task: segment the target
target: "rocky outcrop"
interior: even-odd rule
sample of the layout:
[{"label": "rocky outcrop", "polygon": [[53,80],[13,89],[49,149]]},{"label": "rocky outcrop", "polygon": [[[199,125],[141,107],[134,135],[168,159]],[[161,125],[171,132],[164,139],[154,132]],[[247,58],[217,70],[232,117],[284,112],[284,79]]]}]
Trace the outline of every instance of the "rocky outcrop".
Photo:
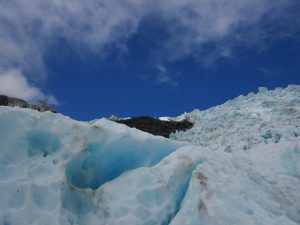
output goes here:
[{"label": "rocky outcrop", "polygon": [[129,119],[116,119],[114,120],[115,122],[124,124],[130,127],[133,127],[138,129],[152,134],[155,135],[163,136],[164,137],[169,138],[170,134],[175,132],[178,131],[184,131],[189,129],[193,127],[193,123],[192,123],[186,119],[182,121],[161,121],[161,120],[146,116],[140,116],[142,117],[137,117]]},{"label": "rocky outcrop", "polygon": [[54,110],[45,103],[42,102],[34,104],[30,104],[26,102],[27,101],[17,98],[9,97],[4,95],[0,95],[0,106],[10,106],[12,107],[17,106],[21,108],[28,108],[42,112],[49,111],[56,113],[56,111]]},{"label": "rocky outcrop", "polygon": [[31,106],[30,108],[41,112],[50,111],[54,113],[56,113],[56,111],[54,110],[45,103],[41,102],[42,103],[39,103],[31,105]]},{"label": "rocky outcrop", "polygon": [[8,106],[8,97],[3,95],[0,95],[0,105],[7,106]]}]

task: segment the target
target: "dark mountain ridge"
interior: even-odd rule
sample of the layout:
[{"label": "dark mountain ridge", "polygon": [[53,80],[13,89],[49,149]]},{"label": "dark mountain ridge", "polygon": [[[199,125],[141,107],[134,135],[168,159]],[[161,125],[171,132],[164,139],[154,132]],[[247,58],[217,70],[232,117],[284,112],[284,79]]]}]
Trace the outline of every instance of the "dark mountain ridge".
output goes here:
[{"label": "dark mountain ridge", "polygon": [[164,137],[169,138],[170,134],[175,132],[178,131],[184,131],[189,129],[193,127],[193,123],[190,122],[187,118],[181,121],[164,121],[154,118],[147,116],[139,116],[141,117],[136,117],[128,119],[116,119],[112,121],[116,121],[115,122],[124,124],[130,127],[134,127],[135,128],[152,134],[155,135],[163,136]]}]

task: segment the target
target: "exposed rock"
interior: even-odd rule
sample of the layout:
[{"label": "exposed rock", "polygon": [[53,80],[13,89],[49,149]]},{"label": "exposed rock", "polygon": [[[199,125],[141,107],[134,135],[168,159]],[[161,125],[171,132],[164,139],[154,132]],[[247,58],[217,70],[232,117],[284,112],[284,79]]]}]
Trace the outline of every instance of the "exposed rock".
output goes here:
[{"label": "exposed rock", "polygon": [[9,105],[8,104],[8,97],[3,95],[0,95],[0,105],[5,106]]},{"label": "exposed rock", "polygon": [[10,106],[12,107],[17,106],[21,108],[28,108],[42,112],[49,111],[56,113],[56,111],[54,110],[45,103],[41,102],[36,104],[30,104],[28,103],[24,100],[17,98],[9,97],[4,95],[0,95],[0,106]]},{"label": "exposed rock", "polygon": [[45,103],[41,102],[42,103],[39,103],[31,105],[31,106],[30,108],[41,112],[50,111],[56,113],[56,111],[51,108]]},{"label": "exposed rock", "polygon": [[24,100],[16,98],[8,97],[8,106],[17,106],[21,108],[31,108],[29,107],[30,105]]},{"label": "exposed rock", "polygon": [[130,127],[133,127],[146,132],[150,133],[154,135],[158,135],[163,136],[169,138],[170,134],[177,131],[184,131],[189,129],[193,127],[193,123],[192,123],[186,119],[182,121],[161,121],[161,120],[146,116],[142,116],[140,117],[136,117],[129,119],[124,119],[114,120],[115,122],[124,124]]}]

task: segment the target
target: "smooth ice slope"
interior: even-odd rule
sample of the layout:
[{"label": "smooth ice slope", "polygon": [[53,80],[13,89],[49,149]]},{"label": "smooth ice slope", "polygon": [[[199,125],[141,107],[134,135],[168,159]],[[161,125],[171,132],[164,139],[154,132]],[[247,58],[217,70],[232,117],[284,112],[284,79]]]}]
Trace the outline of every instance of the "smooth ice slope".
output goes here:
[{"label": "smooth ice slope", "polygon": [[[0,225],[161,225],[284,225],[295,225],[300,223],[300,138],[298,134],[299,122],[299,87],[292,86],[286,89],[268,92],[264,91],[250,98],[242,97],[219,107],[214,108],[205,113],[195,114],[195,121],[201,118],[194,130],[180,134],[176,137],[188,137],[190,142],[200,140],[201,146],[193,146],[155,136],[103,119],[88,123],[74,121],[67,117],[49,112],[41,113],[27,109],[0,107]],[[260,106],[265,99],[272,100],[272,95],[275,103],[262,110]],[[234,114],[235,107],[240,107],[241,117]],[[272,128],[266,137],[261,137],[266,128]],[[244,144],[252,143],[245,151],[241,151]],[[276,138],[275,133],[280,133],[281,139]],[[205,131],[201,131],[201,123]],[[257,141],[251,142],[255,136]],[[223,118],[222,123],[217,118]],[[226,139],[224,144],[221,139]],[[254,116],[249,119],[250,114]]]}]

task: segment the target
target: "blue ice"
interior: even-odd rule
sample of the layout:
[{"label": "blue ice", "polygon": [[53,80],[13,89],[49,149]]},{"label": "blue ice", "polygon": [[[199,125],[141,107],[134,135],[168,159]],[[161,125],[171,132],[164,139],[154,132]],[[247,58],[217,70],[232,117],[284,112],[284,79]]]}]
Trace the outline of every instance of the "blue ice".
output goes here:
[{"label": "blue ice", "polygon": [[163,158],[170,154],[178,148],[180,144],[169,142],[159,142],[152,140],[148,140],[142,141],[130,139],[127,137],[123,137],[109,144],[98,143],[90,144],[87,148],[76,155],[68,164],[66,168],[66,175],[70,183],[77,188],[87,188],[96,189],[103,184],[117,177],[125,171],[145,166],[152,166],[159,162]]},{"label": "blue ice", "polygon": [[33,130],[28,132],[27,133],[25,137],[25,138],[28,144],[28,147],[27,152],[28,156],[43,156],[45,157],[52,153],[56,152],[59,148],[60,150],[61,144],[59,138],[55,135],[47,131],[41,130]]}]

